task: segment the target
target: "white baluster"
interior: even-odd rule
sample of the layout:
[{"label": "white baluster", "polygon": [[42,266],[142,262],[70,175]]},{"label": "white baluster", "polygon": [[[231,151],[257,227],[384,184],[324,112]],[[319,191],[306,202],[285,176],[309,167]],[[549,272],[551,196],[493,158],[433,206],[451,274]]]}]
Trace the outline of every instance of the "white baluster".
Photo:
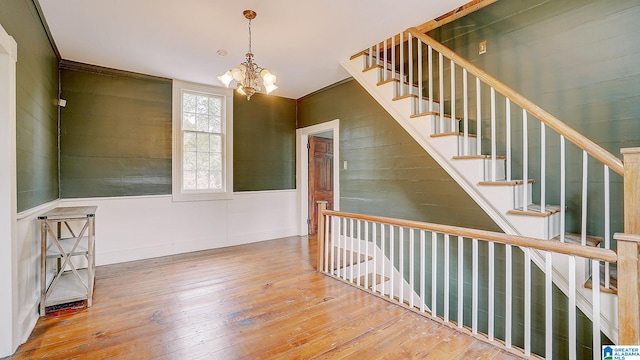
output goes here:
[{"label": "white baluster", "polygon": [[354,259],[356,255],[359,256],[359,254],[356,254],[355,246],[354,241],[354,222],[353,224],[354,219],[350,219],[349,222],[350,244],[350,256],[349,260],[350,274],[350,278],[349,280],[352,284],[354,281],[354,267],[355,269],[357,262],[357,258],[355,261]]},{"label": "white baluster", "polygon": [[513,271],[512,266],[512,245],[505,245],[505,266],[506,264],[505,273],[505,345],[508,349],[512,347],[512,304],[513,300],[512,295],[512,275]]},{"label": "white baluster", "polygon": [[540,177],[541,189],[540,201],[541,213],[545,213],[546,209],[546,127],[544,123],[540,121],[541,127],[541,173]]},{"label": "white baluster", "polygon": [[512,178],[511,173],[511,114],[511,104],[510,100],[507,96],[505,102],[506,111],[505,109],[506,119],[505,129],[506,135],[506,180],[510,182]]},{"label": "white baluster", "polygon": [[342,273],[342,277],[345,281],[347,277],[346,275],[347,257],[346,253],[347,249],[347,239],[348,235],[347,228],[347,219],[343,217],[343,235],[344,241],[342,244],[342,250],[343,254],[342,259],[342,264],[339,260],[338,263],[343,265],[340,272]]},{"label": "white baluster", "polygon": [[524,348],[525,356],[531,356],[531,260],[530,249],[524,248],[523,250],[525,255],[524,260]]},{"label": "white baluster", "polygon": [[527,112],[524,108],[522,111],[522,118],[523,140],[523,145],[522,143],[523,151],[523,167],[522,171],[523,181],[522,193],[523,205],[523,211],[527,211],[529,202],[528,195],[528,133],[527,116]]},{"label": "white baluster", "polygon": [[[428,88],[429,94],[428,93],[429,100],[429,104],[428,109],[429,113],[434,111],[433,106],[434,99],[433,88],[433,52],[432,48],[429,44],[427,47],[428,53],[427,59],[428,59]],[[441,128],[438,132],[442,132]],[[433,132],[436,133],[436,131]],[[435,122],[434,125],[435,127]]]},{"label": "white baluster", "polygon": [[377,265],[378,253],[377,248],[378,250],[377,241],[377,223],[372,223],[372,234],[373,246],[374,244],[372,251],[373,251],[372,268],[372,282],[371,286],[374,293],[377,291]]},{"label": "white baluster", "polygon": [[406,94],[405,85],[405,76],[404,57],[405,47],[404,36],[404,32],[401,32],[400,35],[399,43],[400,47],[400,60],[399,58],[400,64],[400,93],[399,95],[401,96]]},{"label": "white baluster", "polygon": [[423,95],[423,67],[422,52],[423,44],[419,39],[417,42],[417,67],[418,75],[418,106],[417,113],[422,114],[424,110],[423,111],[424,106]]},{"label": "white baluster", "polygon": [[[415,289],[414,284],[415,261],[414,260],[414,229],[409,229],[409,233],[410,237],[409,242],[410,247],[409,254],[409,273],[410,271],[409,282],[411,290]],[[412,309],[414,306],[414,297],[412,293],[409,294],[409,304]]]},{"label": "white baluster", "polygon": [[[381,265],[381,273],[380,275],[383,280],[384,281],[385,277],[385,267],[386,251],[385,229],[385,225],[381,223],[380,226],[381,248],[382,257],[380,267]],[[383,282],[380,287],[380,293],[383,297],[385,295],[384,284],[385,283]]]},{"label": "white baluster", "polygon": [[420,273],[420,296],[421,302],[420,311],[424,313],[426,309],[425,303],[426,305],[425,292],[425,281],[426,263],[425,259],[426,255],[426,243],[425,232],[424,230],[420,230]]},{"label": "white baluster", "polygon": [[[604,164],[604,201],[605,219],[604,223],[605,227],[604,232],[604,245],[605,249],[610,249],[610,174],[610,170],[608,166]],[[605,288],[610,289],[610,263],[605,262],[604,267],[605,265]]]},{"label": "white baluster", "polygon": [[456,87],[455,78],[456,80],[455,73],[455,64],[453,60],[450,61],[451,87],[451,117],[452,131],[459,132],[459,130],[456,126]]},{"label": "white baluster", "polygon": [[491,181],[496,182],[496,155],[497,151],[496,130],[496,117],[495,90],[492,86],[490,89],[491,115]]},{"label": "white baluster", "polygon": [[[330,275],[335,275],[335,259],[336,255],[335,251],[336,243],[336,237],[338,237],[338,242],[339,240],[339,233],[340,229],[339,218],[335,217],[333,217],[334,226],[334,230],[331,237],[330,256],[330,260],[331,264],[329,270]],[[336,226],[335,227],[337,221],[338,225]]]},{"label": "white baluster", "polygon": [[463,136],[464,145],[463,143],[464,148],[463,155],[469,155],[469,124],[468,101],[468,77],[467,70],[463,68],[463,104],[464,138]]},{"label": "white baluster", "polygon": [[369,49],[368,66],[369,68],[373,66],[374,51],[374,47],[372,45]]},{"label": "white baluster", "polygon": [[601,330],[600,295],[600,281],[599,260],[591,260],[592,286],[592,304],[593,312],[592,321],[592,338],[593,342],[592,347],[594,359],[598,359],[601,353],[601,341],[600,334]]},{"label": "white baluster", "polygon": [[[369,253],[369,227],[370,223],[371,222],[365,221],[364,234],[365,250],[364,275],[365,273],[364,280],[364,288],[367,289],[369,288]],[[374,283],[375,281],[375,277],[373,279]]]},{"label": "white baluster", "polygon": [[[444,94],[444,72],[443,68],[444,62],[442,53],[438,53],[439,80],[439,98],[440,104],[439,108],[440,126],[440,131],[445,133],[444,106],[445,99]],[[454,131],[451,128],[450,131]]]},{"label": "white baluster", "polygon": [[396,47],[395,40],[395,36],[391,37],[391,75],[392,79],[396,79],[396,62],[395,45]]},{"label": "white baluster", "polygon": [[472,331],[474,335],[478,333],[478,294],[478,279],[479,275],[478,266],[478,240],[474,238],[472,240],[472,299]]},{"label": "white baluster", "polygon": [[488,337],[489,341],[494,341],[495,305],[495,243],[490,241],[488,243],[488,309]]},{"label": "white baluster", "polygon": [[566,163],[565,142],[565,138],[562,134],[560,137],[560,171],[561,175],[560,184],[561,187],[560,192],[560,241],[565,243],[565,224],[566,190]]},{"label": "white baluster", "polygon": [[552,264],[552,256],[551,252],[547,251],[545,253],[545,299],[546,297],[545,306],[545,353],[547,359],[551,359],[553,354],[553,289],[553,281],[552,277],[553,273]]},{"label": "white baluster", "polygon": [[569,256],[569,288],[568,297],[569,301],[568,306],[568,326],[569,332],[568,336],[569,350],[569,360],[575,360],[577,357],[577,336],[576,293],[576,261],[575,256]]},{"label": "white baluster", "polygon": [[463,328],[464,324],[464,304],[463,300],[464,286],[464,244],[462,236],[458,236],[458,257],[457,261],[458,265],[458,314],[457,316],[458,328]]},{"label": "white baluster", "polygon": [[431,311],[433,318],[437,317],[437,233],[432,232],[432,249],[431,247],[432,253],[432,292]]},{"label": "white baluster", "polygon": [[444,308],[444,321],[448,323],[449,321],[449,313],[450,291],[450,247],[450,243],[449,234],[445,233],[444,236],[444,290],[444,298],[443,302]]},{"label": "white baluster", "polygon": [[384,50],[383,57],[383,62],[384,66],[383,77],[383,81],[385,81],[389,79],[389,69],[388,64],[387,45],[387,39],[385,39],[383,43],[383,52]]},{"label": "white baluster", "polygon": [[[581,243],[583,246],[586,245],[586,241],[587,211],[587,206],[588,178],[588,153],[583,150],[582,185],[582,201],[581,234]],[[596,287],[595,282],[592,286]]]},{"label": "white baluster", "polygon": [[407,37],[408,43],[408,78],[409,94],[414,94],[413,83],[413,58],[414,60],[413,51],[413,44],[412,35],[408,33]]},{"label": "white baluster", "polygon": [[404,276],[404,230],[406,230],[402,227],[398,227],[399,235],[399,275],[400,273],[399,282],[399,303],[402,304],[404,303],[404,280],[403,282]]},{"label": "white baluster", "polygon": [[[357,246],[356,263],[355,268],[356,266],[356,284],[359,288],[361,282],[360,277],[361,279],[361,268],[362,262],[361,264],[360,259],[362,252],[362,245],[361,247],[362,240],[361,225],[362,221],[358,220],[356,220],[357,226]],[[365,258],[365,266],[367,261],[368,261],[366,257]]]},{"label": "white baluster", "polygon": [[482,137],[481,124],[482,123],[481,118],[482,113],[481,112],[481,83],[479,78],[476,78],[476,105],[477,109],[476,114],[476,154],[478,155],[482,154],[481,149],[481,141]]},{"label": "white baluster", "polygon": [[395,227],[391,225],[389,227],[389,241],[390,257],[389,255],[390,263],[390,268],[389,270],[390,278],[389,299],[394,300],[394,282],[395,273],[394,269],[395,265],[394,266],[395,252]]}]

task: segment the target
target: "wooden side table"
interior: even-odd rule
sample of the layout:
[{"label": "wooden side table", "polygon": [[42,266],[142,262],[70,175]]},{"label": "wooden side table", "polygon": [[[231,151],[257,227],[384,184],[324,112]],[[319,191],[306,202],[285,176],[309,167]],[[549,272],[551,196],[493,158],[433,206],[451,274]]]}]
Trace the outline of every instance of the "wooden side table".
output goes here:
[{"label": "wooden side table", "polygon": [[[41,281],[40,316],[45,316],[47,307],[82,300],[87,300],[87,307],[92,306],[92,301],[95,273],[95,214],[98,206],[84,206],[82,207],[58,207],[38,217],[41,227]],[[81,259],[86,259],[86,267],[77,264]]]}]

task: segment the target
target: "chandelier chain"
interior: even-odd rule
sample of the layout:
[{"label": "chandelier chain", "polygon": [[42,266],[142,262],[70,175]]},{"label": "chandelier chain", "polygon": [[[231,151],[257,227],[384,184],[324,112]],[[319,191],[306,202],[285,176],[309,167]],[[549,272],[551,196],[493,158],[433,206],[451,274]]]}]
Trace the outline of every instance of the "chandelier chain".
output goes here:
[{"label": "chandelier chain", "polygon": [[251,46],[252,48],[251,35],[251,19],[249,19],[248,25],[249,41],[249,53],[252,53]]}]

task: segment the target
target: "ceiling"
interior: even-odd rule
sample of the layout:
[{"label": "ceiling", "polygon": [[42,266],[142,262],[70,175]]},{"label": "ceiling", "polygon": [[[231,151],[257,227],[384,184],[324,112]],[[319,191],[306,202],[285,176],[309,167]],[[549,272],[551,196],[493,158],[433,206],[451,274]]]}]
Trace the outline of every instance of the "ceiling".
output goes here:
[{"label": "ceiling", "polygon": [[[268,69],[278,77],[278,88],[273,95],[296,99],[348,77],[340,63],[374,43],[408,28],[422,24],[462,5],[469,0],[324,0],[320,1],[274,0],[39,0],[43,12],[55,42],[63,59],[146,74],[212,85],[222,86],[216,77],[242,62],[248,49],[248,22],[242,15],[243,10],[250,9],[257,11],[257,17],[252,22],[252,47],[256,63]],[[217,50],[227,50],[227,56],[218,56]]]}]

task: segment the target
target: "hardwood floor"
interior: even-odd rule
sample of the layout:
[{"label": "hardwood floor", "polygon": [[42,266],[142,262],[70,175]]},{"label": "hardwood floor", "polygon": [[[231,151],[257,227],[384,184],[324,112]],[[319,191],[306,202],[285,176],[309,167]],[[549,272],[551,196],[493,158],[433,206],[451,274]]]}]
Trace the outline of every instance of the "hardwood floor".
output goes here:
[{"label": "hardwood floor", "polygon": [[490,345],[336,280],[315,272],[315,242],[297,236],[247,245],[98,267],[93,306],[73,314],[42,317],[29,339],[10,359],[253,359],[414,359],[513,359],[518,358]]}]

